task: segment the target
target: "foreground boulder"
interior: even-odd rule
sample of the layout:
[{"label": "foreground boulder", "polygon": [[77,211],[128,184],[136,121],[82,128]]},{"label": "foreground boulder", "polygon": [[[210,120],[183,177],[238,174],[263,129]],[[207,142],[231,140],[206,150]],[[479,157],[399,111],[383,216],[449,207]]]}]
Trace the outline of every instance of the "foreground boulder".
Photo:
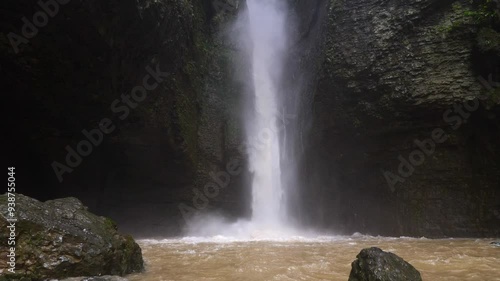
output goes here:
[{"label": "foreground boulder", "polygon": [[[115,224],[108,218],[97,216],[89,212],[77,198],[67,198],[49,201],[43,203],[26,196],[15,194],[15,216],[18,220],[15,224],[16,241],[15,248],[15,275],[8,271],[6,260],[9,249],[0,247],[0,273],[8,280],[16,280],[24,276],[23,280],[35,280],[51,278],[63,278],[81,276],[123,275],[144,270],[141,250],[131,236],[124,236],[119,234]],[[9,213],[7,195],[0,195],[0,241],[7,241],[10,231],[5,231],[10,224],[7,220]]]},{"label": "foreground boulder", "polygon": [[95,277],[74,277],[62,280],[59,281],[127,281],[129,280],[118,276],[97,276]]},{"label": "foreground boulder", "polygon": [[373,247],[371,248],[364,249],[357,255],[357,259],[352,264],[352,269],[349,277],[349,281],[422,281],[420,274],[413,266],[396,255],[392,253],[385,252],[378,248]]}]

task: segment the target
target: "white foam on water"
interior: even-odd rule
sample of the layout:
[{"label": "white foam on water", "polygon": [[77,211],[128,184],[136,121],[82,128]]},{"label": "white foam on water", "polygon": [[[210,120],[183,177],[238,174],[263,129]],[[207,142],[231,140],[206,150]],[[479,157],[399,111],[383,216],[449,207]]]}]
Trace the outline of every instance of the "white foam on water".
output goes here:
[{"label": "white foam on water", "polygon": [[304,235],[292,234],[288,231],[282,233],[276,232],[263,231],[249,232],[245,232],[246,235],[232,236],[219,235],[209,236],[189,236],[165,239],[147,239],[137,240],[144,244],[173,244],[177,243],[184,244],[213,243],[217,244],[236,243],[269,242],[284,243],[288,244],[292,243],[329,243],[336,242],[343,243],[354,246],[363,241],[383,241],[387,242],[396,240],[411,241],[420,240],[420,238],[416,238],[406,237],[402,238],[398,237],[385,237],[364,235],[357,233],[350,236],[318,235],[314,235],[312,232]]}]

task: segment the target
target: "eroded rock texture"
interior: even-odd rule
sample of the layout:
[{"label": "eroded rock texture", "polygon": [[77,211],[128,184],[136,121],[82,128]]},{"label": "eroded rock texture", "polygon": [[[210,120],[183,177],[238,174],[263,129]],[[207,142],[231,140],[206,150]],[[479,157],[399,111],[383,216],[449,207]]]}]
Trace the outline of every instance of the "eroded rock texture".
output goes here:
[{"label": "eroded rock texture", "polygon": [[[61,278],[79,276],[121,275],[142,271],[144,268],[141,250],[131,236],[124,236],[118,233],[116,224],[110,219],[93,215],[77,198],[68,198],[49,201],[43,203],[29,197],[16,193],[16,203],[15,216],[17,220],[15,225],[16,241],[15,247],[16,261],[15,275],[10,274],[6,269],[8,248],[4,247],[0,248],[2,253],[0,270],[7,280],[43,280],[51,278]],[[9,212],[7,205],[7,195],[1,195],[0,200],[0,228],[1,226],[0,238],[6,242],[10,234],[9,230],[5,231],[10,223],[6,222]]]},{"label": "eroded rock texture", "polygon": [[[305,201],[305,205],[296,209],[306,222],[346,233],[358,231],[374,234],[432,236],[498,236],[500,229],[500,133],[498,88],[491,87],[499,78],[499,53],[490,49],[480,49],[482,27],[470,23],[465,11],[472,9],[466,1],[395,1],[373,0],[337,1],[299,1],[297,14],[302,15],[301,26],[306,37],[300,42],[297,60],[303,61],[305,68],[316,69],[315,81],[308,89],[308,99],[311,104],[311,125],[302,129],[310,134],[305,150],[301,175],[303,179],[300,197]],[[443,129],[447,137],[433,149],[431,144],[423,161],[413,154],[415,166],[398,173],[399,163],[409,160],[410,154],[420,148],[415,142],[430,139],[435,128]],[[476,109],[473,100],[481,95],[485,96]],[[493,79],[485,86],[477,77],[481,76],[487,81],[490,74]],[[392,176],[389,184],[386,178],[387,171],[400,178],[396,181]],[[320,41],[310,47],[306,44],[312,40]],[[322,40],[314,39],[317,34],[322,34]]]}]

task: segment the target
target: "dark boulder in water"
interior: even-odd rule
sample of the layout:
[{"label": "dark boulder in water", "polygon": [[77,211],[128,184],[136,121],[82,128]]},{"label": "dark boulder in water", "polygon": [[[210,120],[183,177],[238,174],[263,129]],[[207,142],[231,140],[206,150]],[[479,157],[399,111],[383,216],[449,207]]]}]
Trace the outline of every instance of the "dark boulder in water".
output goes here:
[{"label": "dark boulder in water", "polygon": [[357,259],[352,264],[352,269],[349,277],[349,281],[422,281],[421,275],[412,265],[393,253],[385,252],[378,248],[374,247],[370,248],[364,249],[357,255]]},{"label": "dark boulder in water", "polygon": [[[8,272],[8,268],[1,268],[7,263],[6,258],[7,254],[2,254],[0,258],[1,265],[0,270],[7,280],[28,280],[59,279],[80,276],[123,275],[144,270],[141,250],[132,237],[119,234],[115,223],[110,219],[94,215],[76,198],[67,198],[41,202],[23,195],[15,194],[15,210],[9,210],[7,194],[5,194],[0,196],[0,229],[5,230],[11,223],[5,218],[10,218],[9,212],[13,211],[16,219],[15,226],[16,239],[15,246],[15,274]],[[11,231],[0,231],[0,241],[7,241]]]},{"label": "dark boulder in water", "polygon": [[492,245],[498,247],[500,247],[500,241],[494,241],[490,243]]}]

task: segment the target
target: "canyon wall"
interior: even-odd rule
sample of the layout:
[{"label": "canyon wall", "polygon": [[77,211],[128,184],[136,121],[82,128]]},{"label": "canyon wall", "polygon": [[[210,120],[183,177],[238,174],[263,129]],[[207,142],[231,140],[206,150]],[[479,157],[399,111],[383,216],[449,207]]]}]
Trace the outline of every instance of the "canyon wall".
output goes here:
[{"label": "canyon wall", "polygon": [[[238,71],[231,62],[236,51],[224,35],[238,8],[238,2],[222,8],[214,7],[211,1],[132,1],[41,1],[53,4],[44,8],[35,1],[2,1],[1,8],[1,76],[8,107],[8,134],[5,134],[9,166],[16,166],[19,180],[17,191],[42,200],[71,196],[81,199],[92,211],[115,219],[124,231],[138,235],[178,235],[185,222],[179,204],[184,203],[189,215],[194,211],[220,209],[233,216],[241,216],[248,212],[243,203],[245,172],[230,178],[229,186],[220,190],[218,197],[193,202],[197,189],[202,191],[205,185],[215,181],[209,174],[226,171],[228,162],[239,167],[245,163],[231,161],[242,157],[239,149],[242,139],[240,122],[241,94],[239,82],[231,78]],[[68,156],[68,149],[78,152],[79,144],[90,139],[86,135],[91,135],[95,143],[89,156]],[[45,24],[33,16],[42,11],[48,20]],[[103,124],[113,130],[109,134],[96,132]],[[35,36],[30,28],[37,28]]]},{"label": "canyon wall", "polygon": [[[182,212],[217,210],[231,217],[248,216],[250,197],[244,154],[241,150],[243,139],[241,120],[246,97],[241,73],[249,70],[240,60],[238,48],[224,37],[232,21],[244,3],[222,1],[222,7],[206,0],[45,1],[58,4],[58,11],[47,17],[47,22],[28,38],[22,34],[26,21],[33,23],[33,14],[44,10],[35,0],[5,0],[0,7],[0,75],[7,106],[7,129],[4,135],[8,166],[17,166],[17,191],[41,200],[70,196],[78,197],[94,212],[115,219],[122,230],[139,236],[178,235],[184,223]],[[359,232],[371,234],[439,237],[448,236],[500,236],[500,112],[498,88],[499,74],[498,22],[490,17],[486,21],[468,1],[413,0],[409,1],[369,0],[289,1],[292,35],[288,66],[290,80],[284,85],[285,105],[296,118],[288,128],[298,136],[288,154],[299,160],[287,171],[296,175],[298,182],[288,195],[295,217],[306,226],[348,234]],[[80,160],[68,156],[68,149],[76,151],[89,134],[95,137],[92,152]],[[149,74],[149,83],[158,82],[140,102],[127,99]],[[223,185],[229,184],[211,198],[199,195],[209,185]],[[110,122],[115,127],[109,134],[100,130]],[[227,177],[227,169],[244,171]]]},{"label": "canyon wall", "polygon": [[487,11],[491,12],[489,20],[481,21],[485,12],[465,1],[394,1],[374,0],[344,1],[340,0],[320,1],[298,1],[296,8],[301,24],[298,33],[301,40],[296,48],[296,60],[303,62],[304,68],[316,70],[314,80],[305,92],[310,103],[311,126],[306,127],[309,133],[300,173],[303,180],[300,197],[304,204],[296,209],[305,223],[343,233],[363,232],[371,234],[439,237],[448,236],[498,236],[500,229],[500,104],[498,83],[500,75],[498,20],[498,10],[492,2]]}]

